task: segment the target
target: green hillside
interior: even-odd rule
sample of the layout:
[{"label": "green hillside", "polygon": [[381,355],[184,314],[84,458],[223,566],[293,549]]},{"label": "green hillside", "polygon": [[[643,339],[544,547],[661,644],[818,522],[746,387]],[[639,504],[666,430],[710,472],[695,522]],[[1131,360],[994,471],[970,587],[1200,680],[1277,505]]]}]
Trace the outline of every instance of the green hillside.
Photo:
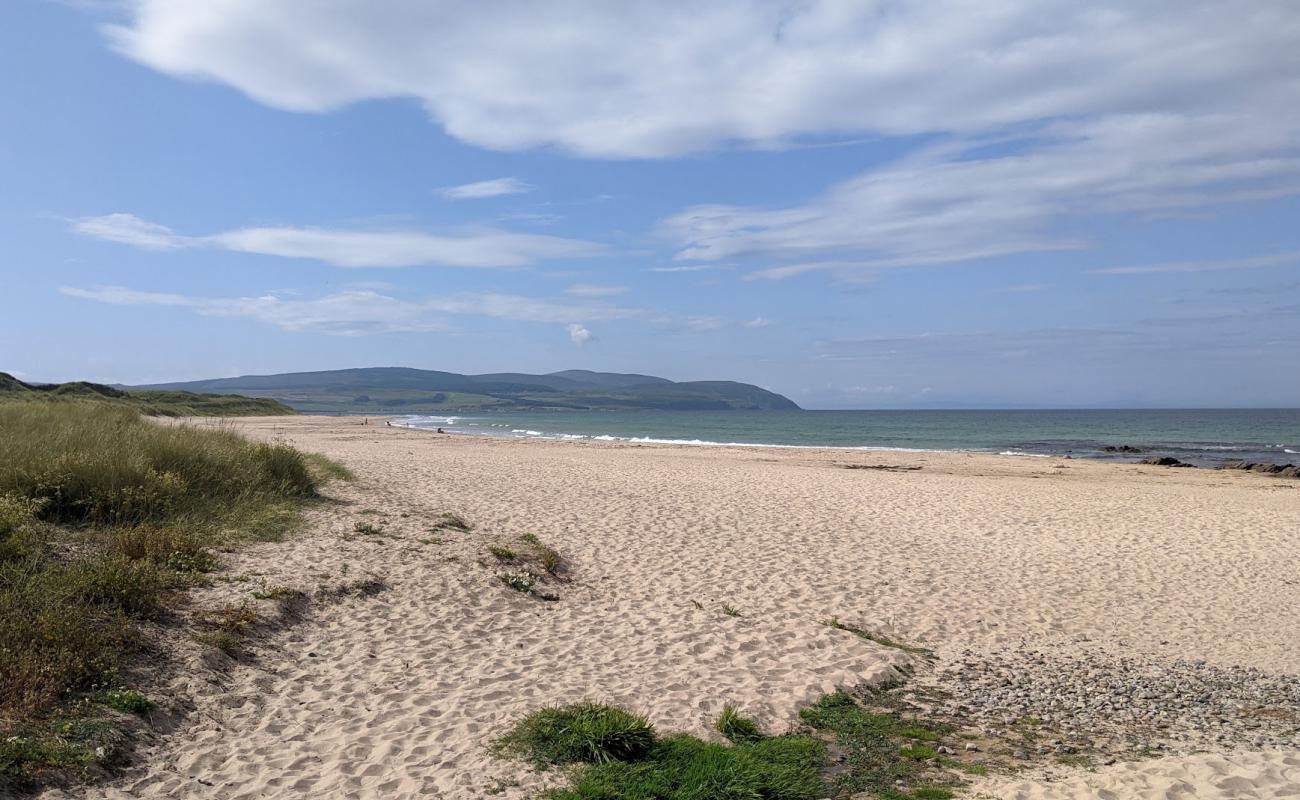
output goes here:
[{"label": "green hillside", "polygon": [[24,382],[7,373],[0,372],[0,401],[95,402],[130,408],[150,416],[242,416],[295,414],[293,409],[271,398],[255,398],[227,393],[205,394],[173,390],[125,390],[106,385],[80,381],[57,384],[32,384]]},{"label": "green hillside", "polygon": [[501,373],[474,375],[396,367],[383,367],[253,376],[154,385],[131,390],[179,390],[217,394],[235,393],[258,398],[272,398],[305,413],[438,413],[512,409],[547,410],[798,410],[798,406],[786,398],[753,385],[728,381],[675,382],[656,376],[576,370],[545,374]]}]

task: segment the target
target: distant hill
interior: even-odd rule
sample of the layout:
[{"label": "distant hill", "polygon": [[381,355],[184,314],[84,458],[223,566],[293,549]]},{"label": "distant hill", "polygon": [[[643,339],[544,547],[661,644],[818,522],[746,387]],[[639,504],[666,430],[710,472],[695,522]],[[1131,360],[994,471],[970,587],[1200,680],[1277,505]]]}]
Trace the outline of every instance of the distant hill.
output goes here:
[{"label": "distant hill", "polygon": [[798,410],[798,406],[785,397],[749,384],[726,381],[675,382],[655,376],[571,370],[547,374],[501,373],[474,375],[396,367],[382,367],[239,377],[153,385],[131,389],[192,391],[216,394],[236,393],[250,397],[273,398],[301,412],[334,413],[434,413],[516,409],[617,410]]},{"label": "distant hill", "polygon": [[0,372],[0,402],[19,400],[38,401],[76,401],[99,402],[130,407],[150,416],[238,416],[295,414],[294,410],[270,398],[252,398],[229,393],[199,394],[185,391],[127,390],[101,384],[80,381],[57,384],[35,384],[22,381],[7,373]]}]

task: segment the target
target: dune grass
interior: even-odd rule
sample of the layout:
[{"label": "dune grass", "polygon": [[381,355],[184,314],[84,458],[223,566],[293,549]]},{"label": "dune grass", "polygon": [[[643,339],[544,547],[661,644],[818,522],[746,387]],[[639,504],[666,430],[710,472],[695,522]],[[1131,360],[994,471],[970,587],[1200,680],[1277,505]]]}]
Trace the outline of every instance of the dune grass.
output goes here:
[{"label": "dune grass", "polygon": [[0,403],[0,743],[0,791],[30,787],[50,776],[102,762],[113,749],[102,743],[118,738],[103,731],[95,706],[119,707],[133,694],[120,683],[143,646],[140,621],[165,616],[171,597],[218,563],[215,552],[248,540],[277,538],[294,523],[302,503],[315,495],[324,473],[291,447],[249,442],[228,429],[158,425],[129,410],[100,403]]},{"label": "dune grass", "polygon": [[237,395],[201,394],[183,391],[161,390],[125,390],[101,384],[79,381],[57,384],[32,384],[21,381],[9,374],[0,372],[0,402],[48,403],[61,405],[74,404],[90,404],[114,406],[152,416],[180,417],[185,416],[267,416],[296,414],[295,410],[271,398],[254,398]]}]

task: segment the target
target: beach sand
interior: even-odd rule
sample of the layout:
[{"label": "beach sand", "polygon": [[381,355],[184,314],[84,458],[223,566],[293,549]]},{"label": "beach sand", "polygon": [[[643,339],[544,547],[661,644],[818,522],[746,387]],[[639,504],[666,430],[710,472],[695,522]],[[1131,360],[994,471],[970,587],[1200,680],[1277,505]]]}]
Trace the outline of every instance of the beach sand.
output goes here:
[{"label": "beach sand", "polygon": [[[888,678],[905,655],[821,624],[831,617],[936,650],[941,660],[963,650],[1025,644],[1051,651],[1092,650],[1253,666],[1275,672],[1300,674],[1300,483],[1253,475],[1047,458],[955,454],[666,446],[465,437],[362,424],[360,419],[303,417],[236,420],[246,434],[326,454],[353,469],[358,479],[327,489],[334,502],[311,510],[307,530],[285,542],[256,545],[227,556],[230,574],[252,578],[198,591],[196,603],[237,602],[260,584],[308,590],[376,576],[389,586],[376,596],[346,596],[253,644],[254,658],[176,677],[168,690],[192,698],[193,711],[141,752],[141,762],[113,784],[75,792],[81,798],[485,797],[523,798],[563,779],[493,756],[485,746],[511,722],[542,705],[596,698],[645,712],[659,729],[706,735],[724,704],[732,703],[771,732],[783,731],[823,692]],[[1273,750],[1199,754],[1116,764],[1049,782],[1030,776],[990,778],[976,788],[998,798],[1300,797],[1300,754]],[[505,588],[486,546],[529,532],[562,553],[572,570],[558,602],[542,602]],[[427,529],[446,510],[473,523],[471,532]],[[845,469],[846,464],[920,466],[912,471]],[[353,533],[363,519],[383,527],[381,536]]]}]

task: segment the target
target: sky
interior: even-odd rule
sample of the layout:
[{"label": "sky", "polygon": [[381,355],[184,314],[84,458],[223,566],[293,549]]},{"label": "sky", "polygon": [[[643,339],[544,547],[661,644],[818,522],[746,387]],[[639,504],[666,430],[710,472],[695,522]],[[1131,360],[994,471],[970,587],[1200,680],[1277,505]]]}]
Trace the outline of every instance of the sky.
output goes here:
[{"label": "sky", "polygon": [[754,382],[810,408],[1043,407],[1295,407],[1300,400],[1300,6],[1291,0],[960,1],[752,2],[448,2],[408,0],[5,0],[0,14],[0,368],[27,380],[139,383],[364,366],[405,366],[471,373],[587,369]]}]

